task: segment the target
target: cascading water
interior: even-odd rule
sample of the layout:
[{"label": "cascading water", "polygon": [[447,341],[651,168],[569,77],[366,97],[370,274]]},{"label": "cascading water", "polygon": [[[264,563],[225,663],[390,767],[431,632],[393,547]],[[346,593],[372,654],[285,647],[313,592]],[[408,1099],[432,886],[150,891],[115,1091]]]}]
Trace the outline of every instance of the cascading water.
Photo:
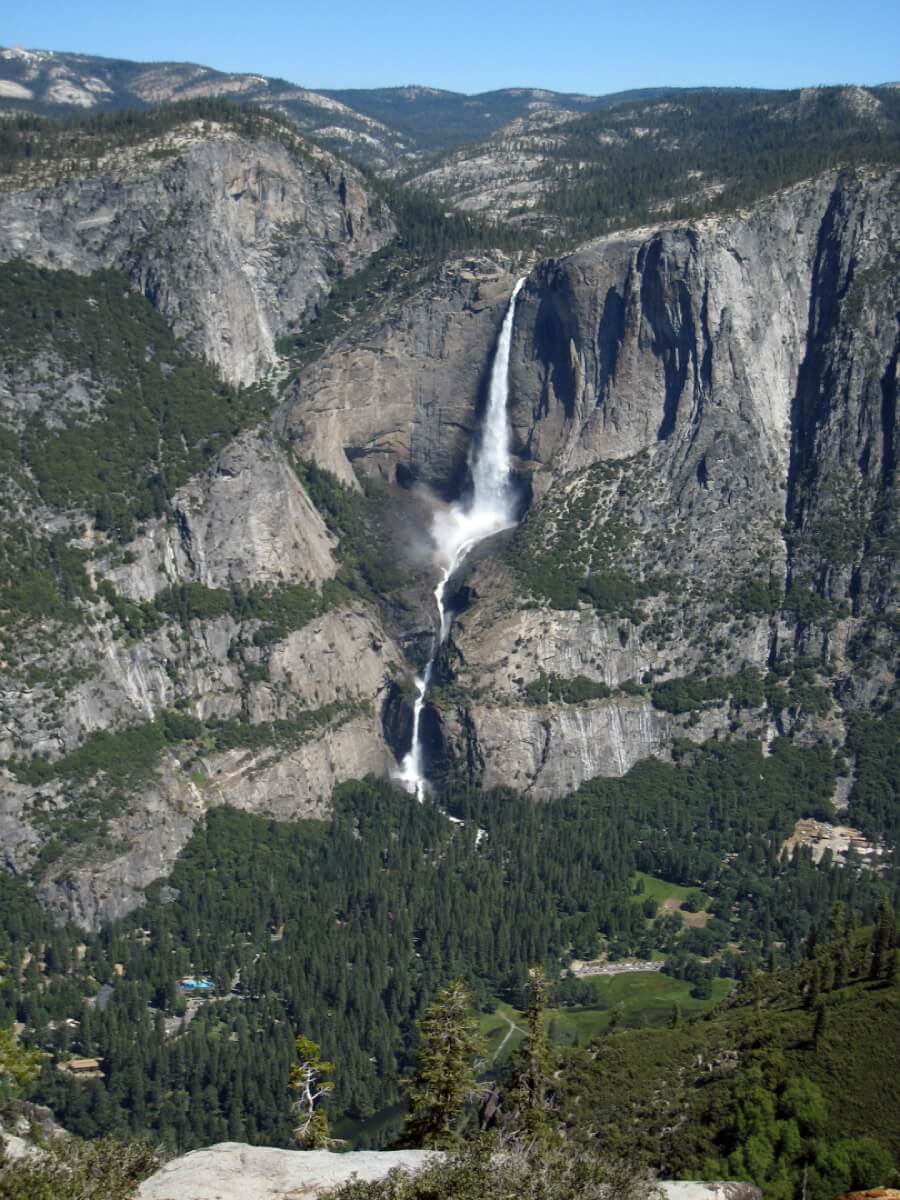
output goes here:
[{"label": "cascading water", "polygon": [[524,277],[514,287],[501,328],[490,376],[488,400],[479,442],[468,458],[473,490],[469,496],[435,515],[431,532],[434,548],[434,561],[441,571],[434,593],[439,621],[426,669],[416,681],[417,697],[414,708],[411,748],[401,763],[398,779],[420,802],[424,799],[426,784],[421,736],[421,720],[438,652],[449,632],[450,621],[445,605],[445,593],[448,582],[474,547],[488,537],[516,524],[516,498],[511,478],[507,405],[508,401],[508,368],[517,297],[524,283]]}]

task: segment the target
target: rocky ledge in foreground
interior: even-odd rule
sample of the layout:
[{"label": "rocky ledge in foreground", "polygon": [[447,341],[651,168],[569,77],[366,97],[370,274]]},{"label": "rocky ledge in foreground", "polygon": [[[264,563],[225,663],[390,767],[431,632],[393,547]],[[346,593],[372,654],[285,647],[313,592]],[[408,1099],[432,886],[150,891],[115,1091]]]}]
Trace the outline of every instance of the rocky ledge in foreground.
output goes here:
[{"label": "rocky ledge in foreground", "polygon": [[358,1179],[366,1181],[382,1178],[397,1167],[410,1171],[420,1170],[433,1155],[426,1150],[359,1151],[342,1154],[325,1151],[297,1151],[254,1146],[232,1142],[224,1142],[172,1160],[140,1186],[139,1200],[283,1200],[317,1196],[346,1182],[355,1174]]},{"label": "rocky ledge in foreground", "polygon": [[[291,1200],[318,1196],[347,1182],[353,1176],[365,1181],[383,1178],[396,1167],[414,1172],[424,1167],[436,1154],[425,1150],[358,1151],[341,1154],[324,1151],[296,1151],[253,1146],[232,1142],[226,1142],[174,1159],[141,1185],[138,1200]],[[660,1181],[659,1187],[666,1200],[761,1200],[761,1191],[752,1185],[743,1183],[676,1182]]]}]

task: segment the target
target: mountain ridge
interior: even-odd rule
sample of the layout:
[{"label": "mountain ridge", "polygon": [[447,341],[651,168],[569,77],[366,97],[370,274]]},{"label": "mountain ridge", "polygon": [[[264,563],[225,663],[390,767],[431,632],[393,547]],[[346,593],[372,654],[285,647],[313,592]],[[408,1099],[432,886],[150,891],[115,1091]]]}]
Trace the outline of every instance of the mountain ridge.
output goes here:
[{"label": "mountain ridge", "polygon": [[312,134],[354,160],[381,170],[393,171],[426,154],[489,138],[509,123],[527,118],[532,110],[551,110],[572,118],[625,104],[696,92],[778,94],[778,89],[732,88],[699,85],[690,87],[648,86],[594,95],[515,86],[471,94],[416,84],[379,88],[310,88],[279,78],[251,72],[229,72],[192,62],[144,62],[69,52],[0,47],[0,105],[6,103],[9,112],[30,111],[56,115],[76,111],[115,111],[124,107],[140,108],[197,96],[226,96],[276,109],[294,120],[302,131]]}]

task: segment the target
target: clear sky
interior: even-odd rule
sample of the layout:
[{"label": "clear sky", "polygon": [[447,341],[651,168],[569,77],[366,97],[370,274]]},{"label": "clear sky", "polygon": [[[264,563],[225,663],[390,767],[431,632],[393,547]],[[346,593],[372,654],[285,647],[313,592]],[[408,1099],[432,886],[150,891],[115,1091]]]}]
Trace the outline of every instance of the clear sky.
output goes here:
[{"label": "clear sky", "polygon": [[684,0],[668,4],[655,0],[457,0],[453,4],[421,0],[137,0],[8,0],[0,17],[0,44],[73,51],[140,60],[193,61],[221,69],[280,76],[309,87],[369,87],[419,83],[468,93],[517,85],[596,94],[649,85],[731,85],[781,87],[848,82],[872,84],[900,79],[900,6],[896,0]]}]

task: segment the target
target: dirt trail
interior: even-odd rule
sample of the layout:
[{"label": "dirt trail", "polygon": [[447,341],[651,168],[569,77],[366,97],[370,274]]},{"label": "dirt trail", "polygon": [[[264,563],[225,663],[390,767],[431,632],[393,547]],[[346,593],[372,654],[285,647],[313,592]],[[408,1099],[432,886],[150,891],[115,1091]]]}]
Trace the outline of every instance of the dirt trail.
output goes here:
[{"label": "dirt trail", "polygon": [[513,1033],[517,1030],[524,1035],[527,1032],[504,1013],[498,1013],[499,1016],[506,1021],[509,1027],[507,1032],[497,1049],[492,1056],[491,1063],[495,1062],[503,1050]]}]

